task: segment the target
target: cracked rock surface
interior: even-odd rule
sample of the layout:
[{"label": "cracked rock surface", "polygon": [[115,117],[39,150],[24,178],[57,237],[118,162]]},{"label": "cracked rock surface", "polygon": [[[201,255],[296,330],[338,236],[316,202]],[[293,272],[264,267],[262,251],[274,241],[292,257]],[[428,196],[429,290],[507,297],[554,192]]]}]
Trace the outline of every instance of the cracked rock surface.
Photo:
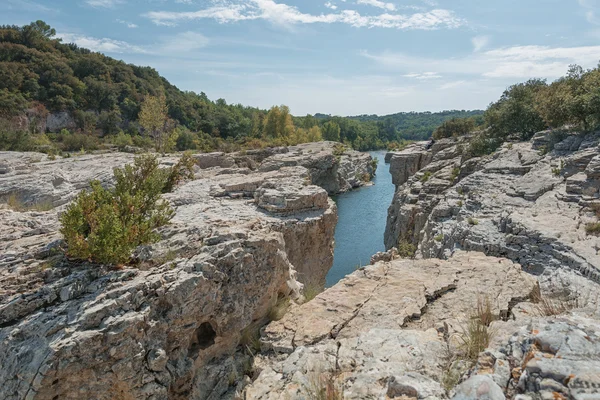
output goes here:
[{"label": "cracked rock surface", "polygon": [[388,213],[385,241],[387,249],[408,243],[417,247],[417,258],[447,258],[456,250],[479,251],[491,256],[505,257],[519,263],[528,272],[543,276],[542,285],[547,281],[561,281],[567,286],[585,292],[596,291],[596,283],[600,283],[600,237],[585,233],[586,224],[598,221],[592,209],[600,206],[600,176],[597,169],[600,164],[600,133],[571,134],[548,154],[543,153],[540,146],[549,140],[551,131],[539,132],[530,142],[508,143],[491,155],[478,158],[469,158],[465,152],[469,138],[445,139],[437,141],[429,152],[424,150],[423,143],[417,143],[398,153],[389,153],[390,170],[394,177],[396,192]]},{"label": "cracked rock surface", "polygon": [[[171,224],[160,229],[161,242],[137,249],[138,268],[110,268],[65,260],[61,255],[58,215],[91,179],[98,179],[105,185],[112,184],[112,169],[133,161],[130,154],[95,154],[55,160],[33,153],[1,153],[0,176],[0,197],[15,196],[25,207],[44,202],[54,207],[49,211],[17,211],[0,207],[0,399],[203,399],[232,398],[237,388],[231,385],[231,376],[242,376],[248,357],[236,351],[243,329],[264,323],[279,297],[302,299],[304,284],[321,284],[332,263],[333,234],[337,218],[335,203],[327,197],[327,191],[344,190],[366,183],[360,177],[372,175],[371,156],[350,151],[334,157],[332,143],[317,143],[281,149],[259,150],[227,155],[220,153],[196,155],[199,163],[195,178],[165,196],[176,212]],[[160,165],[173,165],[176,157],[162,157]],[[274,156],[278,166],[263,168]]]},{"label": "cracked rock surface", "polygon": [[246,389],[246,399],[305,399],[320,374],[332,374],[344,397],[349,399],[409,397],[406,398],[444,398],[446,392],[441,383],[444,372],[444,361],[447,337],[460,329],[460,322],[468,319],[482,295],[489,299],[493,314],[500,318],[510,318],[514,305],[528,298],[537,286],[537,280],[521,270],[520,266],[509,261],[473,252],[458,252],[448,260],[396,260],[389,262],[380,262],[353,273],[309,302],[292,310],[279,321],[270,323],[264,330],[262,337],[263,347],[273,351],[257,364],[261,370],[257,380]]}]

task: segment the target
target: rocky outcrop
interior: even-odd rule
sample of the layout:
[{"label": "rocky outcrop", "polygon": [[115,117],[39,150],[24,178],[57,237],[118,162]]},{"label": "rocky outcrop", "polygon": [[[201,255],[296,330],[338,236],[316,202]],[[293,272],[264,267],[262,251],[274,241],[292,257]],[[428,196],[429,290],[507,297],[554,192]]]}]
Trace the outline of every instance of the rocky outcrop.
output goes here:
[{"label": "rocky outcrop", "polygon": [[585,233],[585,225],[595,219],[590,207],[600,202],[599,183],[597,172],[600,134],[570,135],[550,153],[544,155],[538,148],[541,138],[552,133],[543,131],[530,142],[506,144],[492,155],[480,158],[468,158],[464,153],[465,139],[444,139],[437,142],[426,157],[418,144],[406,149],[404,155],[392,157],[392,163],[399,156],[401,160],[429,158],[428,162],[413,174],[416,163],[401,163],[396,173],[397,182],[402,182],[407,174],[411,176],[406,182],[399,185],[389,210],[385,241],[388,248],[408,243],[418,246],[417,256],[427,258],[446,258],[458,249],[484,252],[488,255],[508,258],[521,264],[525,270],[537,274],[543,274],[544,278],[563,281],[577,289],[586,290],[580,276],[596,282],[600,282],[600,238]]},{"label": "rocky outcrop", "polygon": [[77,128],[76,122],[73,116],[69,112],[63,111],[64,112],[49,113],[46,119],[46,129],[51,132],[58,132],[63,129],[73,130]]},{"label": "rocky outcrop", "polygon": [[495,393],[489,398],[496,399],[513,398],[522,400],[545,399],[593,399],[599,397],[600,381],[600,324],[597,314],[590,310],[582,309],[551,318],[545,317],[534,317],[507,323],[494,323],[496,334],[493,345],[494,349],[487,350],[480,355],[471,377],[457,387],[455,399],[482,398],[474,396],[486,383],[490,391]]},{"label": "rocky outcrop", "polygon": [[462,331],[463,325],[471,316],[482,298],[490,299],[491,311],[497,318],[506,320],[514,318],[513,307],[528,298],[537,286],[536,280],[522,271],[520,266],[505,259],[487,257],[480,253],[458,253],[448,260],[398,260],[377,263],[353,273],[308,303],[291,311],[280,320],[267,326],[263,333],[263,348],[273,350],[255,363],[261,374],[246,390],[246,399],[309,399],[311,391],[319,390],[323,385],[322,377],[346,399],[387,398],[401,397],[427,399],[446,398],[446,391],[442,384],[448,363],[448,341]]},{"label": "rocky outcrop", "polygon": [[[6,208],[0,209],[0,353],[0,397],[4,399],[77,399],[85,398],[212,399],[235,394],[234,376],[243,376],[249,356],[235,351],[244,333],[267,322],[275,304],[286,298],[302,300],[304,285],[322,284],[332,261],[333,234],[337,218],[335,205],[328,197],[325,189],[311,184],[314,175],[330,190],[352,180],[339,165],[334,165],[330,183],[323,175],[301,165],[328,165],[329,160],[359,164],[350,169],[370,174],[361,158],[352,153],[336,158],[330,145],[324,143],[319,155],[310,156],[311,161],[300,161],[301,146],[289,150],[290,166],[262,169],[261,165],[269,162],[269,155],[260,163],[256,154],[257,171],[237,165],[242,154],[233,154],[234,165],[217,161],[226,155],[198,156],[204,169],[198,168],[195,178],[165,196],[176,211],[172,223],[160,230],[162,241],[136,250],[137,267],[117,269],[67,261],[61,254],[58,215],[70,200],[94,178],[110,186],[113,168],[131,162],[134,156],[127,154],[88,155],[52,161],[38,154],[2,153],[3,164],[0,179],[0,197],[17,199],[24,208],[55,207],[49,211],[16,211]],[[170,166],[177,159],[165,156],[160,163]]]}]

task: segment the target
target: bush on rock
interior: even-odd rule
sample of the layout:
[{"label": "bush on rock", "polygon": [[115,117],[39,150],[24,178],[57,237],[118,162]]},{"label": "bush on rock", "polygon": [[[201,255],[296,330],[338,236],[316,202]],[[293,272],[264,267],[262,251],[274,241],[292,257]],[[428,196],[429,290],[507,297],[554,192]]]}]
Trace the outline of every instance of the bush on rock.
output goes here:
[{"label": "bush on rock", "polygon": [[189,155],[184,155],[178,164],[171,168],[159,168],[157,157],[147,155],[135,159],[134,164],[114,169],[115,185],[114,189],[107,189],[101,186],[100,181],[91,181],[91,191],[82,191],[61,217],[61,231],[68,246],[68,256],[77,259],[85,259],[100,263],[111,264],[128,262],[132,252],[137,246],[155,242],[160,239],[155,229],[168,223],[173,216],[174,212],[168,203],[160,198],[160,194],[170,189],[183,178],[193,176]]}]

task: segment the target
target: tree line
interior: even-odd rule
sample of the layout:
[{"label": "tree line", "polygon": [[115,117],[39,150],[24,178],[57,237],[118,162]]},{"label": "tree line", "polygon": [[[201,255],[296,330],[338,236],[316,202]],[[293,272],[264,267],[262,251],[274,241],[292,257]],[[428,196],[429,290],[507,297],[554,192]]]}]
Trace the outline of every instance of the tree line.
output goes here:
[{"label": "tree line", "polygon": [[[335,117],[320,114],[294,118],[286,105],[275,106],[268,110],[228,103],[223,99],[212,101],[203,93],[181,91],[151,68],[132,65],[55,38],[56,31],[42,20],[23,26],[0,25],[0,142],[0,149],[17,150],[41,150],[57,148],[67,151],[97,148],[108,142],[120,146],[157,147],[168,150],[233,150],[244,147],[263,147],[269,145],[291,145],[308,141],[329,140],[339,141],[360,150],[368,150],[393,146],[405,140],[428,138],[438,124],[450,118],[474,115],[482,112],[451,111],[439,113],[402,113],[384,117],[371,116]],[[74,118],[75,128],[58,132],[41,132],[37,123],[46,118],[47,114],[66,111]],[[25,115],[33,121],[26,130],[9,123]]]},{"label": "tree line", "polygon": [[481,119],[463,118],[447,120],[433,132],[433,138],[440,138],[464,135],[475,131],[479,132],[471,139],[471,150],[474,155],[488,154],[494,151],[506,140],[530,140],[535,133],[548,129],[553,129],[555,136],[567,130],[586,132],[600,128],[600,67],[587,70],[578,65],[570,65],[566,75],[550,83],[542,79],[533,79],[510,86],[503,93],[499,100],[490,104]]}]

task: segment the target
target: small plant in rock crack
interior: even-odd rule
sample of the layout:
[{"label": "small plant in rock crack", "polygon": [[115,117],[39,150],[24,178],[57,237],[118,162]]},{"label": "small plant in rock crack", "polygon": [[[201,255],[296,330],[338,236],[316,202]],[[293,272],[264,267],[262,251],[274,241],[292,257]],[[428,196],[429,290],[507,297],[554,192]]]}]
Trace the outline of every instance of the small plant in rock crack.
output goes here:
[{"label": "small plant in rock crack", "polygon": [[562,160],[560,160],[560,167],[555,167],[551,169],[552,173],[555,177],[559,177],[561,174],[564,168],[564,161]]},{"label": "small plant in rock crack", "polygon": [[424,183],[430,180],[430,179],[432,175],[431,171],[426,171],[420,179],[421,182]]},{"label": "small plant in rock crack", "polygon": [[[587,234],[589,235],[593,235],[600,236],[600,221],[596,222],[594,222],[586,224],[585,229]],[[600,204],[594,204],[591,208],[593,209],[597,218],[600,219]]]},{"label": "small plant in rock crack", "polygon": [[452,181],[450,182],[454,182],[457,179],[460,174],[461,171],[459,167],[454,167],[456,168],[453,168],[450,179]]},{"label": "small plant in rock crack", "polygon": [[444,238],[444,235],[443,234],[439,234],[435,236],[434,239],[437,242],[442,242]]},{"label": "small plant in rock crack", "polygon": [[322,367],[319,367],[315,370],[310,372],[308,378],[308,384],[305,385],[304,390],[309,400],[343,400],[343,391],[338,382],[336,382],[339,373],[331,369],[324,371]]},{"label": "small plant in rock crack", "polygon": [[277,299],[275,304],[270,308],[268,312],[268,316],[269,320],[273,321],[277,321],[281,320],[287,311],[290,305],[290,298],[286,296],[282,296]]},{"label": "small plant in rock crack", "polygon": [[477,219],[470,217],[467,220],[468,224],[474,226],[479,224],[479,221]]},{"label": "small plant in rock crack", "polygon": [[458,337],[460,344],[459,349],[462,357],[475,363],[480,352],[486,349],[489,345],[493,336],[493,332],[490,328],[491,323],[496,319],[492,312],[491,304],[488,298],[479,297],[477,303],[477,308],[469,319],[467,325],[462,328],[462,332],[459,333]]}]

